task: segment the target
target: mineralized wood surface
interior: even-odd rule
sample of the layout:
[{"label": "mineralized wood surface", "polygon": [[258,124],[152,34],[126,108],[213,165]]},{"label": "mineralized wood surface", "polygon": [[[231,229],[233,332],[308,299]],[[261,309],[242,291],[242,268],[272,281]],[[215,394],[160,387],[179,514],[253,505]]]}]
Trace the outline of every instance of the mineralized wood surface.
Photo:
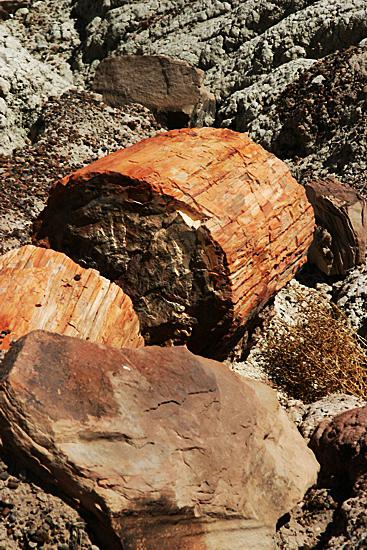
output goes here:
[{"label": "mineralized wood surface", "polygon": [[187,342],[191,351],[217,357],[224,355],[243,334],[250,320],[263,306],[293,275],[297,267],[303,262],[312,238],[314,223],[313,211],[304,190],[291,176],[285,164],[256,144],[245,134],[236,133],[226,129],[201,128],[176,130],[161,134],[103,158],[65,178],[54,186],[46,208],[36,224],[34,243],[63,251],[82,265],[99,269],[102,274],[119,284],[131,297],[140,320],[143,334],[147,343]]},{"label": "mineralized wood surface", "polygon": [[8,350],[12,341],[35,329],[41,329],[110,345],[116,347],[140,347],[144,345],[144,341],[139,332],[139,322],[130,299],[117,285],[102,277],[95,270],[82,268],[62,253],[28,245],[19,249],[15,249],[0,257],[0,350]]},{"label": "mineralized wood surface", "polygon": [[367,222],[367,213],[366,202],[358,192],[347,184],[343,184],[333,177],[323,180],[318,179],[310,182],[305,185],[307,196],[314,209],[317,225],[313,242],[309,250],[309,260],[314,263],[324,272],[328,275],[344,275],[352,268],[365,262],[367,234],[366,230]]}]

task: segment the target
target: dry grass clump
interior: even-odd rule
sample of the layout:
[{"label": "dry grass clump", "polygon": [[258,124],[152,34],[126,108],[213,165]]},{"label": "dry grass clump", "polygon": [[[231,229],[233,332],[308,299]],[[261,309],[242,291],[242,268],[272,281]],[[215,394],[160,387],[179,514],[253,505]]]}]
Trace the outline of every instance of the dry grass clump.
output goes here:
[{"label": "dry grass clump", "polygon": [[289,394],[308,403],[316,400],[328,394],[342,392],[365,398],[367,394],[367,357],[365,349],[366,342],[356,334],[344,313],[335,304],[317,299],[295,290],[298,315],[292,326],[282,320],[277,321],[263,340],[261,346],[261,352],[270,376],[278,386],[282,388]]}]

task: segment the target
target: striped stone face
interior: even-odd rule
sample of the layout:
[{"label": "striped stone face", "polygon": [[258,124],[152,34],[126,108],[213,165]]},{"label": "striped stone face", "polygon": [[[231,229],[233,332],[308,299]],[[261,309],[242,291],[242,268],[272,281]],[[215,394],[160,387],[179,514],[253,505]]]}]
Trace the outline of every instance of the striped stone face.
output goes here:
[{"label": "striped stone face", "polygon": [[0,351],[8,350],[11,343],[32,330],[41,329],[118,347],[140,347],[145,344],[140,334],[138,317],[133,309],[131,300],[117,285],[102,277],[95,270],[82,268],[62,253],[28,245],[19,249],[15,249],[0,257]]}]

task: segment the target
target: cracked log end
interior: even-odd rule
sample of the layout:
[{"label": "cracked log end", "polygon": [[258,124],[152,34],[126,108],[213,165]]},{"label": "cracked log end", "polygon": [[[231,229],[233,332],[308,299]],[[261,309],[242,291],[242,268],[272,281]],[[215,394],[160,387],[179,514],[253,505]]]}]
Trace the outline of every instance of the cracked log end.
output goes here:
[{"label": "cracked log end", "polygon": [[140,321],[143,335],[147,344],[187,344],[193,352],[222,359],[243,335],[250,320],[280,288],[285,285],[305,258],[312,236],[314,225],[313,212],[303,188],[293,179],[284,163],[253,142],[248,136],[225,129],[201,128],[176,130],[161,134],[103,158],[65,178],[53,186],[47,205],[35,225],[34,243],[64,252],[84,267],[96,268],[106,277],[119,284],[131,298]]},{"label": "cracked log end", "polygon": [[0,258],[0,351],[8,350],[12,341],[35,329],[42,329],[117,347],[144,347],[144,342],[139,330],[139,321],[130,299],[117,285],[102,277],[95,270],[82,268],[62,253],[27,245],[21,248],[12,250]]}]

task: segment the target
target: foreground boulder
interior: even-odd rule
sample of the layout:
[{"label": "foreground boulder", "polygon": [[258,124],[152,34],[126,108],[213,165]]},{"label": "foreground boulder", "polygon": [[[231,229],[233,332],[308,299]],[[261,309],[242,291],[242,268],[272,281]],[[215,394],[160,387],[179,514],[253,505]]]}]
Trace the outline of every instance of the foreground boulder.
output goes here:
[{"label": "foreground boulder", "polygon": [[353,188],[340,182],[334,178],[323,180],[315,180],[305,185],[307,196],[314,209],[317,226],[312,244],[309,250],[309,261],[316,264],[320,270],[329,275],[344,275],[352,268],[364,262],[366,253],[367,223],[367,210],[365,200]]},{"label": "foreground boulder", "polygon": [[277,519],[301,499],[306,489],[315,482],[318,466],[314,456],[277,402],[275,391],[264,384],[241,378],[222,364],[195,356],[183,347],[130,349],[121,350],[43,331],[35,331],[23,337],[14,344],[1,365],[0,426],[3,451],[18,458],[47,483],[70,498],[83,509],[103,547],[110,549],[193,549],[203,548],[255,550],[271,548]]},{"label": "foreground boulder", "polygon": [[214,95],[210,93],[204,88],[203,83],[205,74],[202,70],[191,67],[184,62],[162,56],[123,56],[104,59],[97,68],[93,83],[93,90],[102,94],[105,101],[113,107],[121,107],[127,104],[138,103],[147,107],[170,129],[192,126],[209,126],[215,121],[216,104]]},{"label": "foreground boulder", "polygon": [[0,257],[0,351],[8,350],[12,341],[35,329],[43,329],[118,347],[142,347],[145,343],[139,332],[139,322],[129,297],[116,285],[99,275],[95,270],[82,268],[62,253],[27,245],[19,249],[15,249]]},{"label": "foreground boulder", "polygon": [[297,267],[303,262],[312,238],[314,223],[313,212],[304,190],[292,177],[283,163],[250,140],[248,136],[223,129],[201,128],[167,132],[105,157],[65,178],[54,186],[46,207],[36,223],[34,243],[63,251],[81,265],[96,268],[105,276],[119,284],[131,298],[139,317],[145,341],[150,344],[186,343],[193,352],[222,358],[243,335],[250,321],[271,297],[290,280]]}]

